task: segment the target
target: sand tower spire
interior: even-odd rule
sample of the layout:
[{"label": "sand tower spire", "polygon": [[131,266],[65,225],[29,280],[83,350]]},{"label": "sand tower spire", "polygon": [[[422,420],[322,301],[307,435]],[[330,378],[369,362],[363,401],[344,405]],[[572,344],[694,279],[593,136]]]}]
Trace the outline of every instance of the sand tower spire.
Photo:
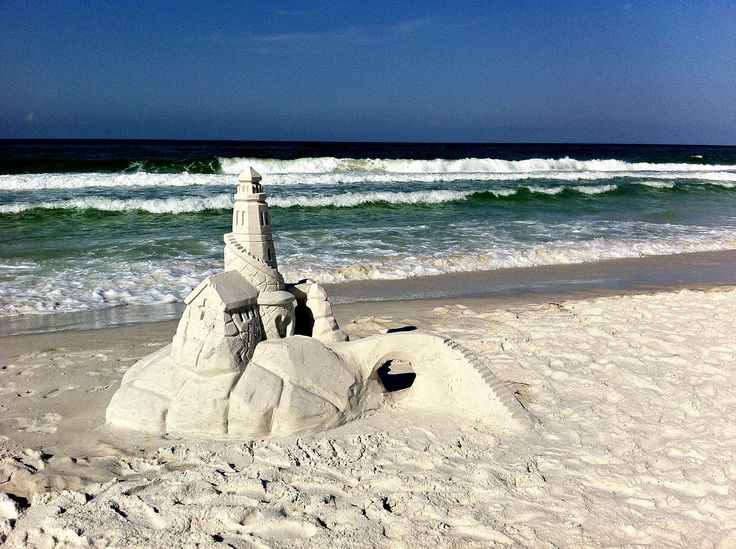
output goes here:
[{"label": "sand tower spire", "polygon": [[262,177],[250,166],[240,174],[234,204],[233,212],[232,233],[239,243],[252,255],[273,269],[277,269],[277,264],[273,240],[270,215],[265,193],[260,182]]}]

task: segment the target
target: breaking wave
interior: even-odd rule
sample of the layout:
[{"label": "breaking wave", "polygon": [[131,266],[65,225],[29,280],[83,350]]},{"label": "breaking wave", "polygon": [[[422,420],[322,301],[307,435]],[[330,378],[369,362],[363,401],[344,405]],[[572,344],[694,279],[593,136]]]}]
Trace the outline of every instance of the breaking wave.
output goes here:
[{"label": "breaking wave", "polygon": [[509,160],[490,158],[439,159],[431,160],[403,159],[361,159],[326,157],[286,160],[251,158],[218,158],[223,173],[236,174],[251,166],[262,174],[369,173],[390,174],[454,174],[465,173],[524,174],[554,172],[604,172],[609,175],[619,172],[729,172],[736,177],[736,165],[718,165],[675,163],[629,162],[615,159],[578,160],[568,157],[553,159],[534,158],[525,160]]},{"label": "breaking wave", "polygon": [[233,177],[220,174],[193,174],[189,173],[167,174],[139,172],[129,173],[116,173],[90,172],[88,173],[45,173],[0,175],[0,191],[30,191],[39,190],[105,188],[154,187],[221,186],[234,187]]},{"label": "breaking wave", "polygon": [[[680,187],[671,182],[639,181],[628,185],[605,184],[601,185],[548,186],[534,185],[522,185],[509,188],[493,188],[460,190],[446,189],[390,192],[384,191],[345,192],[334,194],[292,194],[269,197],[268,201],[271,207],[282,208],[350,208],[373,205],[440,205],[446,203],[469,201],[517,200],[526,201],[548,197],[570,198],[585,196],[591,198],[614,193],[621,194],[650,193],[692,188],[687,186]],[[88,196],[58,200],[31,202],[17,202],[0,205],[0,214],[17,214],[31,210],[96,210],[112,212],[141,211],[157,214],[176,214],[228,209],[232,208],[232,193],[228,192],[209,196],[175,196],[164,198],[112,198],[96,196]],[[736,188],[736,186],[718,185],[727,188]]]},{"label": "breaking wave", "polygon": [[533,159],[514,161],[489,158],[469,158],[457,160],[438,159],[434,160],[348,159],[322,157],[290,160],[247,158],[221,158],[222,173],[154,173],[140,170],[111,173],[107,172],[10,174],[0,175],[0,190],[15,191],[27,191],[45,189],[75,189],[98,188],[214,186],[230,187],[234,186],[234,176],[251,165],[264,176],[266,186],[336,185],[376,183],[381,184],[533,180],[576,181],[591,181],[616,178],[631,178],[651,180],[693,180],[718,183],[736,183],[736,165],[629,162],[614,159],[596,160],[578,160],[568,157],[556,159]]},{"label": "breaking wave", "polygon": [[277,207],[353,207],[373,203],[404,204],[437,204],[464,200],[475,193],[471,191],[464,192],[448,190],[435,190],[431,191],[399,192],[372,192],[356,193],[350,192],[337,195],[315,196],[293,196],[269,199],[269,203]]},{"label": "breaking wave", "polygon": [[143,211],[160,214],[173,214],[197,212],[208,210],[232,208],[232,194],[223,194],[210,197],[157,198],[149,199],[121,199],[97,197],[84,197],[65,200],[34,203],[23,202],[4,205],[0,205],[0,214],[14,214],[37,209],[46,210],[69,209],[79,210],[124,211]]},{"label": "breaking wave", "polygon": [[[157,198],[151,199],[123,199],[87,197],[65,200],[34,203],[28,202],[0,205],[0,214],[16,214],[35,209],[46,210],[65,209],[113,211],[142,211],[158,214],[174,214],[227,209],[232,208],[232,194],[222,194],[210,197]],[[355,207],[372,203],[405,204],[437,204],[463,200],[474,194],[481,195],[485,193],[464,192],[445,190],[431,191],[401,192],[382,192],[346,193],[337,195],[290,196],[281,198],[269,198],[269,204],[273,207],[289,208],[294,207]],[[501,191],[495,196],[502,196],[506,194]],[[495,191],[484,191],[493,195]]]}]

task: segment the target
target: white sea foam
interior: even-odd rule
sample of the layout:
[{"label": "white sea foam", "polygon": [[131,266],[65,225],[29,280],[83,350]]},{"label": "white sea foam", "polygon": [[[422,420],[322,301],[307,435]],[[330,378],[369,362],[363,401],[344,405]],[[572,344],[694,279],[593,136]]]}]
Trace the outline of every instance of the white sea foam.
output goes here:
[{"label": "white sea foam", "polygon": [[495,189],[491,191],[495,196],[500,197],[509,197],[514,195],[518,193],[518,189],[511,188],[508,188],[504,189]]},{"label": "white sea foam", "polygon": [[223,173],[237,174],[250,166],[263,174],[351,173],[359,172],[368,173],[419,174],[423,173],[440,174],[474,173],[523,174],[542,172],[604,172],[608,173],[623,172],[714,172],[731,171],[736,176],[736,165],[710,165],[679,163],[668,163],[630,162],[614,159],[579,160],[567,157],[555,159],[551,158],[536,158],[516,161],[490,158],[437,159],[431,160],[403,159],[360,159],[325,157],[288,160],[249,158],[219,158]]},{"label": "white sea foam", "polygon": [[[324,283],[363,279],[394,279],[457,272],[543,265],[580,263],[627,257],[732,249],[736,248],[736,234],[729,228],[702,228],[693,232],[692,228],[672,226],[673,235],[644,238],[597,238],[586,240],[559,240],[544,242],[495,241],[484,249],[462,253],[434,252],[428,255],[398,250],[369,257],[355,253],[348,256],[334,255],[290,254],[285,248],[280,257],[281,270],[289,281],[307,276]],[[129,304],[157,304],[181,301],[201,279],[222,269],[219,257],[215,259],[199,258],[180,258],[150,261],[120,262],[110,258],[80,259],[74,266],[40,277],[23,265],[6,264],[2,266],[16,272],[14,278],[0,283],[0,315],[7,316],[22,314],[97,309]]]},{"label": "white sea foam", "polygon": [[91,173],[49,173],[0,175],[0,191],[28,191],[50,189],[73,189],[106,188],[141,187],[175,187],[198,186],[224,186],[231,187],[235,184],[232,176],[221,174],[193,174],[189,173],[173,174],[164,174],[140,172],[124,173]]},{"label": "white sea foam", "polygon": [[[554,196],[566,190],[565,186],[546,187],[530,185],[513,188],[495,188],[460,191],[447,189],[420,191],[374,192],[348,192],[337,194],[290,195],[270,198],[268,203],[273,207],[354,207],[366,204],[383,202],[396,205],[407,204],[438,204],[465,200],[475,194],[488,193],[498,197],[508,197],[516,195],[520,190],[525,189],[533,193]],[[143,211],[160,214],[173,214],[197,212],[213,209],[226,209],[232,207],[232,196],[228,194],[220,194],[209,197],[178,197],[143,199],[127,199],[90,196],[54,201],[30,202],[18,202],[0,206],[0,214],[11,214],[20,213],[32,209],[95,209],[105,211]],[[592,195],[605,193],[616,189],[617,185],[603,185],[599,186],[575,186],[569,188],[582,193]]]},{"label": "white sea foam", "polygon": [[667,181],[645,180],[640,181],[634,181],[635,184],[641,185],[653,188],[664,189],[670,189],[675,187],[676,183],[672,181]]},{"label": "white sea foam", "polygon": [[368,203],[384,202],[394,204],[435,204],[453,201],[463,200],[473,193],[472,191],[463,192],[448,190],[435,190],[431,191],[399,192],[364,192],[360,193],[352,192],[337,195],[315,196],[292,196],[269,199],[271,205],[281,207],[291,207],[295,206],[310,207],[322,207],[326,206],[341,207],[353,207]]},{"label": "white sea foam", "polygon": [[[365,184],[415,184],[478,182],[504,182],[534,180],[571,181],[594,181],[615,178],[633,178],[653,180],[691,180],[720,185],[730,189],[736,182],[736,172],[663,172],[659,173],[627,172],[589,172],[470,173],[425,173],[413,174],[391,173],[373,173],[271,174],[267,176],[267,187],[296,186],[319,186],[323,187]],[[156,188],[198,186],[229,188],[234,187],[233,175],[205,174],[193,176],[189,174],[24,174],[20,175],[0,175],[0,191],[23,191],[71,189],[80,190],[99,188]]]},{"label": "white sea foam", "polygon": [[173,214],[202,211],[210,209],[232,208],[232,194],[221,194],[209,197],[182,197],[143,199],[120,199],[89,196],[65,200],[33,203],[29,202],[22,202],[4,205],[0,205],[0,213],[18,213],[36,208],[43,209],[94,209],[106,211],[130,211],[139,210],[154,213],[173,213]]},{"label": "white sea foam", "polygon": [[631,163],[613,159],[583,161],[569,158],[551,159],[532,159],[515,161],[487,158],[471,158],[456,160],[433,160],[343,159],[325,157],[288,160],[245,158],[220,158],[224,174],[215,174],[126,172],[122,173],[52,173],[0,175],[0,190],[13,191],[27,191],[45,189],[76,189],[99,188],[211,186],[231,187],[234,183],[232,176],[250,165],[267,177],[267,186],[300,185],[319,185],[324,186],[369,183],[424,183],[478,181],[508,181],[541,179],[565,181],[590,181],[614,178],[626,178],[678,180],[683,179],[732,183],[736,182],[736,165],[709,165],[678,163]]},{"label": "white sea foam", "polygon": [[488,182],[499,182],[533,180],[574,181],[586,181],[609,180],[613,178],[633,178],[659,180],[692,180],[713,183],[725,182],[729,184],[736,181],[736,170],[719,172],[715,171],[697,172],[693,171],[681,172],[641,172],[637,171],[617,172],[596,172],[592,171],[570,172],[527,172],[505,173],[483,172],[411,173],[378,173],[374,172],[302,174],[267,174],[267,186],[290,186],[313,185],[325,186],[373,183],[384,184],[413,183]]},{"label": "white sea foam", "polygon": [[343,265],[332,265],[327,261],[321,263],[284,260],[282,270],[287,278],[308,277],[324,283],[334,283],[364,279],[397,279],[436,275],[446,273],[561,264],[574,264],[613,259],[736,249],[736,234],[730,229],[713,229],[696,234],[640,240],[619,238],[599,238],[581,241],[555,241],[547,243],[518,243],[496,246],[490,251],[482,251],[469,255],[432,256],[419,258],[415,255],[396,254],[387,256],[379,261],[353,262]]},{"label": "white sea foam", "polygon": [[572,187],[574,190],[584,194],[592,195],[601,194],[613,191],[619,188],[616,184],[609,184],[608,185],[590,186],[578,186]]},{"label": "white sea foam", "polygon": [[203,278],[221,270],[222,266],[204,262],[200,259],[172,260],[162,266],[162,262],[121,262],[100,258],[90,260],[80,260],[77,267],[59,270],[40,278],[30,273],[24,275],[18,274],[15,281],[0,283],[0,316],[4,316],[101,309],[125,305],[151,305],[176,302],[181,302]]},{"label": "white sea foam", "polygon": [[530,186],[524,187],[534,193],[550,195],[556,195],[564,191],[565,187],[561,186],[552,187]]},{"label": "white sea foam", "polygon": [[[232,196],[228,194],[222,194],[210,197],[174,197],[162,199],[120,199],[96,197],[86,197],[64,200],[33,203],[27,202],[0,205],[0,213],[20,213],[34,208],[45,209],[94,209],[106,211],[132,211],[137,210],[155,213],[168,213],[177,214],[232,207]],[[334,195],[297,195],[269,198],[269,204],[273,207],[353,207],[369,203],[384,202],[394,204],[435,204],[463,200],[475,193],[472,191],[435,190],[431,191],[396,192],[351,192]],[[514,194],[517,190],[499,191],[489,190],[489,192],[503,196]]]}]

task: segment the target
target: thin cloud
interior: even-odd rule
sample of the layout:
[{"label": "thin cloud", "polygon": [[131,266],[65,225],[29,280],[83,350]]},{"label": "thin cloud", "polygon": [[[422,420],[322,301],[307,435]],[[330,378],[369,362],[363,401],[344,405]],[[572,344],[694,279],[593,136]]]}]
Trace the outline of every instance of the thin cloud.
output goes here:
[{"label": "thin cloud", "polygon": [[305,43],[341,41],[351,41],[361,36],[357,29],[352,27],[336,31],[321,33],[277,33],[262,35],[257,35],[250,37],[255,41],[261,43]]},{"label": "thin cloud", "polygon": [[348,43],[356,45],[374,45],[391,42],[413,34],[422,29],[432,26],[437,22],[437,18],[419,18],[377,27],[353,26],[326,32],[314,33],[276,33],[251,36],[252,40],[261,44],[293,44],[302,45],[306,44],[323,45],[334,43]]},{"label": "thin cloud", "polygon": [[354,25],[321,32],[276,32],[264,34],[241,35],[241,36],[217,33],[205,36],[182,38],[187,42],[218,44],[223,46],[243,48],[263,54],[276,54],[293,52],[296,47],[300,53],[324,52],[333,48],[347,45],[359,47],[372,47],[396,43],[413,37],[423,32],[431,31],[436,34],[452,33],[480,22],[445,21],[436,17],[426,17],[405,20],[379,26],[366,26]]},{"label": "thin cloud", "polygon": [[31,111],[24,117],[25,123],[31,126],[35,126],[38,125],[38,118],[34,111]]},{"label": "thin cloud", "polygon": [[438,22],[438,17],[427,17],[404,21],[385,27],[391,31],[402,34],[409,34],[417,31],[423,28],[431,26]]},{"label": "thin cloud", "polygon": [[274,8],[271,12],[277,15],[292,16],[309,16],[324,13],[327,9],[319,9],[303,10],[284,8]]}]

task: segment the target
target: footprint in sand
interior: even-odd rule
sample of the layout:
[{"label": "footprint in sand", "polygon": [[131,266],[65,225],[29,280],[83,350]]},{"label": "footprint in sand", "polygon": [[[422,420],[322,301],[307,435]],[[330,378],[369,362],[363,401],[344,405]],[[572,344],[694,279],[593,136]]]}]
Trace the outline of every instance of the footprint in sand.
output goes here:
[{"label": "footprint in sand", "polygon": [[33,432],[47,434],[52,434],[58,431],[58,424],[61,419],[61,415],[54,413],[48,413],[31,421],[27,418],[20,418],[17,420],[19,425],[17,430],[22,431]]},{"label": "footprint in sand", "polygon": [[158,509],[147,504],[140,497],[135,496],[109,502],[111,509],[123,518],[134,525],[155,530],[160,530],[166,528],[166,522],[159,513]]},{"label": "footprint in sand", "polygon": [[316,525],[306,521],[296,519],[280,517],[264,517],[259,511],[251,515],[242,525],[244,532],[258,537],[264,539],[278,541],[296,538],[308,538],[313,536],[317,533],[318,529]]},{"label": "footprint in sand", "polygon": [[64,392],[70,391],[75,389],[76,387],[69,385],[70,386],[61,387],[52,390],[47,393],[43,394],[43,398],[46,399],[55,398]]},{"label": "footprint in sand", "polygon": [[478,523],[465,522],[459,524],[455,523],[450,525],[451,528],[449,534],[454,537],[458,537],[468,542],[492,542],[496,544],[506,545],[510,545],[514,544],[514,540],[510,538],[501,532]]}]

